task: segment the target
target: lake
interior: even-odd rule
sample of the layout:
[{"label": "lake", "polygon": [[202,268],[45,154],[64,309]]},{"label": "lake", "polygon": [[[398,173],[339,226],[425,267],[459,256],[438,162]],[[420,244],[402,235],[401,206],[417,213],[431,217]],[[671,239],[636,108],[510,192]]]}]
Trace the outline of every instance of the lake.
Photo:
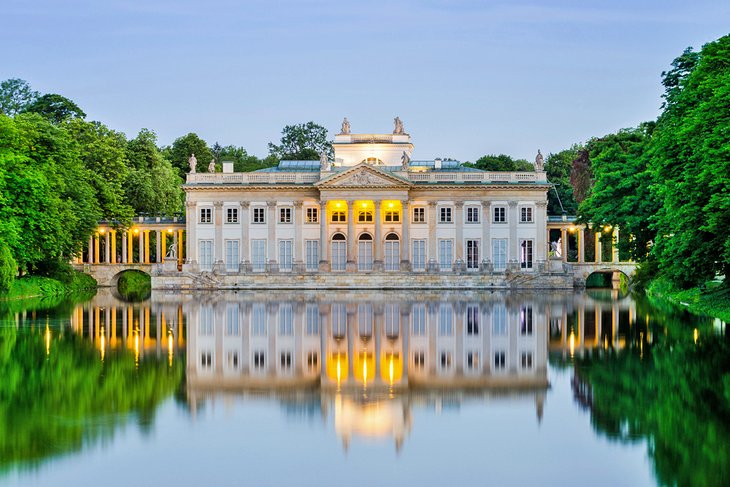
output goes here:
[{"label": "lake", "polygon": [[0,485],[340,485],[558,485],[565,486],[668,485],[718,486],[730,483],[730,336],[724,323],[607,290],[580,292],[359,292],[336,291],[157,293],[143,303],[126,303],[105,288],[87,300],[38,300],[0,305]]}]

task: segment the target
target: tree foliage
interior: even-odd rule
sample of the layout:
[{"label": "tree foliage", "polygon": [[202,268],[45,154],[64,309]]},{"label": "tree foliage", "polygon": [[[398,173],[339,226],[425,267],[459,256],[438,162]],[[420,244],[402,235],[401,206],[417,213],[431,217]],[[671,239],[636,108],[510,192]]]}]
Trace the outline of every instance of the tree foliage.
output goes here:
[{"label": "tree foliage", "polygon": [[26,81],[15,78],[5,80],[0,83],[0,113],[4,114],[8,116],[13,116],[23,111],[39,97],[38,92],[32,90],[30,86]]},{"label": "tree foliage", "polygon": [[311,121],[304,124],[288,125],[284,127],[279,146],[269,142],[269,148],[270,154],[280,160],[316,160],[320,158],[320,154],[324,152],[331,158],[333,154],[332,142],[327,140],[327,129]]},{"label": "tree foliage", "polygon": [[188,160],[193,153],[197,160],[196,170],[199,172],[206,171],[210,162],[214,157],[212,152],[204,140],[194,133],[188,133],[187,135],[177,138],[170,147],[163,148],[163,153],[167,159],[171,162],[172,166],[177,169],[179,176],[184,180],[186,175],[190,169]]},{"label": "tree foliage", "polygon": [[481,157],[474,163],[465,163],[465,165],[487,171],[534,171],[534,166],[525,159],[513,159],[511,156],[503,154],[497,155],[485,155]]},{"label": "tree foliage", "polygon": [[31,103],[23,110],[24,112],[37,113],[55,123],[59,123],[72,118],[84,119],[87,115],[78,106],[75,102],[67,98],[57,94],[44,94]]},{"label": "tree foliage", "polygon": [[564,211],[568,214],[572,215],[576,213],[577,209],[577,204],[573,195],[573,190],[570,179],[574,160],[578,156],[579,146],[574,147],[555,153],[549,153],[545,160],[545,169],[548,180],[556,186],[548,192],[548,205],[547,210],[548,214],[559,215]]}]

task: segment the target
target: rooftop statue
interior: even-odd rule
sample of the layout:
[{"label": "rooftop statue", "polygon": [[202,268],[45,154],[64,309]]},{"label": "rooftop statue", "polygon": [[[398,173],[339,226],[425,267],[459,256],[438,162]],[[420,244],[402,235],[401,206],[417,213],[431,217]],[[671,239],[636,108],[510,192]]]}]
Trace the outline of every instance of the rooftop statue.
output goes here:
[{"label": "rooftop statue", "polygon": [[188,160],[188,162],[190,167],[190,171],[188,171],[192,174],[195,174],[196,172],[197,159],[195,157],[193,152]]},{"label": "rooftop statue", "polygon": [[397,135],[401,135],[405,134],[403,124],[399,117],[395,117],[394,122],[394,129],[393,134]]},{"label": "rooftop statue", "polygon": [[350,124],[347,118],[345,117],[342,123],[341,130],[341,134],[350,134]]},{"label": "rooftop statue", "polygon": [[407,151],[403,151],[401,158],[402,164],[402,170],[408,170],[410,159],[410,157]]},{"label": "rooftop statue", "polygon": [[209,164],[208,167],[208,172],[211,173],[215,173],[216,169],[216,163],[215,159],[212,159]]},{"label": "rooftop statue", "polygon": [[320,152],[320,171],[330,171],[330,163],[327,155],[326,152],[322,152],[321,154]]},{"label": "rooftop statue", "polygon": [[535,160],[535,170],[538,171],[543,171],[544,169],[544,160],[543,156],[540,151],[539,149],[536,157]]}]

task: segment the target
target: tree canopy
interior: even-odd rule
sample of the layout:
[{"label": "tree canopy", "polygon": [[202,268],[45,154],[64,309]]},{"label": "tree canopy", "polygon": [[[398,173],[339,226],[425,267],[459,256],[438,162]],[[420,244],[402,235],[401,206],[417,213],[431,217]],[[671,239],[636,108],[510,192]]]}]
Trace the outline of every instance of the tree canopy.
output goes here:
[{"label": "tree canopy", "polygon": [[487,171],[534,171],[534,165],[523,159],[514,159],[508,155],[502,154],[496,155],[492,154],[482,156],[473,163],[465,163],[465,165]]},{"label": "tree canopy", "polygon": [[191,155],[194,154],[197,161],[196,170],[200,172],[207,170],[209,163],[214,157],[212,152],[205,141],[196,134],[191,132],[184,136],[177,138],[173,143],[171,147],[167,147],[163,149],[164,156],[169,159],[173,167],[177,169],[180,176],[183,180],[190,169],[188,161]]},{"label": "tree canopy", "polygon": [[279,146],[269,142],[269,148],[270,154],[280,160],[315,160],[319,159],[322,152],[326,153],[330,159],[333,155],[332,143],[327,138],[327,129],[311,121],[304,124],[288,125],[284,127]]},{"label": "tree canopy", "polygon": [[4,80],[0,84],[0,112],[8,116],[13,116],[23,111],[38,98],[39,93],[31,89],[30,85],[26,81],[16,78]]},{"label": "tree canopy", "polygon": [[68,119],[75,118],[83,119],[87,116],[78,106],[76,103],[67,98],[57,94],[44,94],[25,107],[24,112],[37,113],[55,123],[60,123]]}]

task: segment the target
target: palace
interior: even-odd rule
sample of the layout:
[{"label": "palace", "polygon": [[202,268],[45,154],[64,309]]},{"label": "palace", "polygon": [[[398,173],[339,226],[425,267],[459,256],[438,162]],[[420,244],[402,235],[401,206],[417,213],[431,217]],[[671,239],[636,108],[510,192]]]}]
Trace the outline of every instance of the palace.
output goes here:
[{"label": "palace", "polygon": [[340,273],[349,276],[383,274],[416,276],[420,274],[459,275],[537,274],[547,270],[547,193],[549,186],[539,152],[533,172],[488,172],[465,166],[458,161],[437,159],[411,159],[414,145],[397,117],[392,134],[354,134],[345,118],[341,132],[335,136],[333,161],[324,154],[319,161],[281,161],[277,167],[246,173],[233,173],[233,163],[223,162],[223,172],[196,173],[194,156],[184,189],[186,196],[186,274],[233,275],[333,275]]}]

